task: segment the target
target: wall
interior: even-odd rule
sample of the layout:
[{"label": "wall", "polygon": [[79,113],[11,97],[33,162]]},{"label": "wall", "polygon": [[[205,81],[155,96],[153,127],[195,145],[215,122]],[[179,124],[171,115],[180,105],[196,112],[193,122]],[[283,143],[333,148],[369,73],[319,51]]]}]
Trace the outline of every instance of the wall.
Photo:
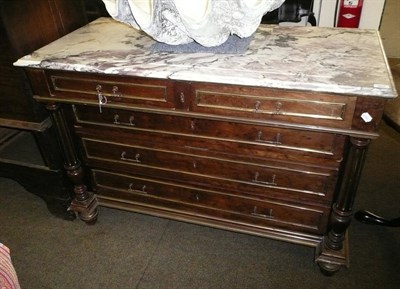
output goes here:
[{"label": "wall", "polygon": [[386,0],[386,2],[381,24],[380,31],[384,48],[388,58],[400,58],[400,0]]},{"label": "wall", "polygon": [[[359,28],[372,29],[379,29],[382,14],[385,0],[364,0],[361,18]],[[333,27],[335,19],[335,9],[337,0],[314,0],[314,12],[316,16],[319,26],[326,27]],[[399,1],[395,0],[393,1]]]}]

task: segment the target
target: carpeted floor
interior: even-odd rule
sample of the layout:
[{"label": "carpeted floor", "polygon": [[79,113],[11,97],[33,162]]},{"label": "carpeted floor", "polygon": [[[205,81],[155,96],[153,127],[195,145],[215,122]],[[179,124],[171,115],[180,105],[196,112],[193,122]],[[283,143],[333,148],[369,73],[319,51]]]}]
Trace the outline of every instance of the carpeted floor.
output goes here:
[{"label": "carpeted floor", "polygon": [[[236,233],[143,215],[100,207],[100,216],[97,225],[89,226],[77,220],[72,222],[54,218],[47,210],[45,205],[40,199],[24,190],[19,184],[9,179],[0,178],[0,241],[10,247],[13,261],[23,289],[81,289],[118,288],[163,289],[172,288],[183,289],[205,288],[210,289],[303,288],[312,289],[316,288],[365,289],[371,288],[398,289],[400,282],[400,228],[379,227],[360,223],[354,220],[349,230],[350,250],[350,268],[341,271],[332,277],[323,276],[313,261],[314,250],[310,248],[243,234]],[[381,137],[371,144],[356,203],[356,209],[368,209],[389,218],[400,216],[400,134],[385,124],[381,127]]]}]

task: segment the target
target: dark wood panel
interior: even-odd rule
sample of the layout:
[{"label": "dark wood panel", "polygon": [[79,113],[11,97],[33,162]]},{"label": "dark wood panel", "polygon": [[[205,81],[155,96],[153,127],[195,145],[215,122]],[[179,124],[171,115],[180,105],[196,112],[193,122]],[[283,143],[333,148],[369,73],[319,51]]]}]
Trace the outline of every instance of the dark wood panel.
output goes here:
[{"label": "dark wood panel", "polygon": [[6,28],[5,30],[11,47],[13,48],[14,61],[21,56],[28,54],[37,49],[86,24],[87,20],[83,4],[80,0],[3,0],[0,4],[0,11],[1,21]]},{"label": "dark wood panel", "polygon": [[279,162],[259,164],[211,157],[202,157],[197,155],[137,146],[124,146],[109,142],[102,142],[83,138],[83,145],[86,152],[86,158],[90,166],[116,170],[131,173],[167,178],[171,180],[195,184],[200,184],[204,187],[224,188],[241,194],[290,200],[300,199],[304,201],[324,203],[328,204],[332,197],[336,183],[337,171],[300,165],[295,166],[291,163]]},{"label": "dark wood panel", "polygon": [[9,162],[5,159],[0,160],[0,176],[12,178],[20,183],[29,191],[43,198],[46,202],[50,211],[56,216],[72,219],[76,216],[67,210],[72,199],[71,186],[65,177],[65,173],[62,169],[61,152],[49,119],[49,115],[42,104],[38,103],[33,99],[31,87],[25,73],[22,69],[13,66],[14,62],[18,59],[78,28],[87,23],[82,0],[0,0],[0,126],[10,127],[21,130],[33,132],[35,143],[39,150],[33,150],[33,154],[37,154],[43,159],[44,165],[39,167],[28,162],[15,164]]},{"label": "dark wood panel", "polygon": [[353,129],[357,130],[374,132],[377,133],[382,119],[385,104],[387,100],[381,98],[363,97],[359,97],[357,101],[357,105],[355,111],[353,119]]},{"label": "dark wood panel", "polygon": [[90,106],[75,106],[75,114],[78,123],[86,123],[88,122],[121,127],[143,129],[168,132],[179,134],[185,134],[202,137],[206,137],[239,142],[257,144],[261,146],[279,148],[291,150],[305,150],[323,155],[330,155],[334,158],[341,158],[340,136],[331,133],[315,132],[298,129],[290,129],[279,127],[273,127],[265,125],[258,125],[234,122],[235,121],[219,121],[191,116],[184,117],[167,114],[145,112],[116,109],[103,108],[101,114],[98,107]]},{"label": "dark wood panel", "polygon": [[133,77],[107,77],[103,75],[85,74],[77,75],[76,73],[54,72],[48,74],[50,89],[50,95],[41,95],[48,96],[63,101],[84,101],[87,103],[97,104],[102,103],[99,107],[116,106],[133,106],[156,107],[170,109],[175,108],[174,89],[173,82],[165,80],[148,79]]},{"label": "dark wood panel", "polygon": [[[176,134],[160,131],[131,128],[123,128],[116,126],[102,126],[97,124],[85,123],[84,125],[78,124],[76,128],[79,135],[101,140],[118,142],[122,144],[129,145],[141,144],[168,150],[174,150],[182,152],[193,153],[200,155],[215,156],[221,155],[221,157],[237,160],[251,160],[256,163],[263,162],[274,159],[295,162],[300,162],[321,167],[328,167],[336,169],[340,164],[341,154],[334,155],[305,150],[293,150],[274,146],[270,146],[257,142],[245,142],[233,141],[225,139],[200,137],[195,135],[187,134]],[[344,136],[340,136],[334,144],[339,148],[343,147],[345,138]],[[102,133],[107,130],[107,134]]]},{"label": "dark wood panel", "polygon": [[317,122],[319,126],[324,126],[342,128],[351,128],[351,124],[357,98],[353,96],[341,96],[338,98],[329,94],[294,91],[240,86],[192,83],[194,101],[192,101],[190,111],[221,115],[232,116],[243,118],[286,122],[313,125]]},{"label": "dark wood panel", "polygon": [[82,0],[3,0],[0,3],[0,38],[2,43],[0,47],[0,95],[3,104],[0,110],[0,117],[5,118],[23,121],[40,122],[48,117],[41,105],[38,105],[32,98],[32,93],[26,78],[22,70],[13,66],[13,64],[18,58],[30,53],[39,48],[78,28],[87,23],[83,4]]},{"label": "dark wood panel", "polygon": [[168,182],[156,181],[152,179],[136,178],[125,175],[117,174],[113,174],[102,171],[93,171],[97,186],[99,190],[98,194],[116,198],[127,201],[132,201],[152,205],[159,205],[184,211],[189,205],[191,213],[196,212],[201,213],[203,208],[213,210],[212,214],[208,213],[207,218],[218,217],[222,217],[234,222],[244,222],[256,226],[277,226],[283,228],[289,228],[304,232],[322,233],[322,228],[326,225],[329,209],[328,207],[308,207],[301,204],[266,201],[261,201],[256,199],[239,197],[226,192],[203,190],[188,186],[180,186],[174,183]]}]

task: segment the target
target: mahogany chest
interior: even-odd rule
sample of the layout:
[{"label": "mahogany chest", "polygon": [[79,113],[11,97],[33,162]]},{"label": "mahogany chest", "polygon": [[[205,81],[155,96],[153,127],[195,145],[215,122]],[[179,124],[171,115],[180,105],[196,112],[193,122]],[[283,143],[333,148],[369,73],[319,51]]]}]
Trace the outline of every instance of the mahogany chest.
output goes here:
[{"label": "mahogany chest", "polygon": [[[99,45],[104,37],[89,35],[85,28],[20,60],[17,65],[24,66],[33,88],[36,100],[45,104],[59,133],[59,139],[63,145],[66,170],[75,186],[75,198],[70,207],[86,222],[94,222],[98,217],[97,206],[101,205],[206,225],[316,247],[316,259],[323,272],[331,274],[348,263],[346,236],[358,183],[369,142],[377,136],[385,102],[396,95],[382,52],[378,52],[374,69],[381,69],[386,74],[380,80],[371,75],[372,82],[380,82],[374,87],[356,75],[352,83],[364,81],[364,87],[355,89],[343,75],[332,75],[334,69],[324,66],[320,73],[300,75],[277,67],[273,77],[271,67],[259,68],[266,51],[258,47],[261,38],[255,37],[253,46],[245,56],[228,56],[192,54],[190,60],[179,54],[147,51],[141,35],[110,20],[101,19],[88,25],[89,32],[102,24],[102,31],[124,31],[119,43],[126,41],[128,34],[135,49],[124,49],[115,45],[94,51],[74,46],[84,34]],[[311,39],[307,33],[339,35],[336,30],[300,30],[291,33]],[[292,53],[300,51],[310,58],[317,55],[304,51],[301,40],[292,40]],[[59,44],[71,51],[66,55],[52,55]],[[296,61],[296,56],[282,55],[273,61]],[[276,28],[276,34],[290,33]],[[333,55],[340,53],[324,48]],[[337,62],[343,61],[343,55],[339,55]],[[146,50],[147,55],[143,56],[138,52]],[[330,83],[320,77],[330,78]],[[321,59],[327,56],[320,52]]]}]

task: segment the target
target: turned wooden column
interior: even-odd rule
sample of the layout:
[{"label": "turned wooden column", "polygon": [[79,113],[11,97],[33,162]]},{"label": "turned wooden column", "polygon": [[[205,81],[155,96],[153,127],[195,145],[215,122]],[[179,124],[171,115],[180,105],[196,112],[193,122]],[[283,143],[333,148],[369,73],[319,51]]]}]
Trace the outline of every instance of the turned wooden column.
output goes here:
[{"label": "turned wooden column", "polygon": [[351,145],[344,173],[343,181],[336,201],[333,205],[333,211],[331,215],[331,225],[326,244],[330,249],[337,250],[342,249],[345,233],[351,221],[352,212],[353,205],[361,174],[365,159],[367,148],[370,142],[370,139],[362,139],[350,138]]},{"label": "turned wooden column", "polygon": [[63,111],[60,105],[56,103],[50,103],[45,106],[50,113],[53,123],[57,129],[59,142],[63,153],[65,170],[69,179],[74,185],[74,197],[69,208],[68,209],[76,213],[79,218],[89,224],[96,222],[98,213],[97,208],[97,200],[94,194],[88,191],[83,179],[83,171],[72,140],[69,128],[66,122]]},{"label": "turned wooden column", "polygon": [[351,137],[349,150],[347,154],[341,185],[336,199],[332,207],[332,212],[330,218],[329,233],[324,237],[317,254],[316,260],[323,272],[330,275],[336,272],[343,266],[347,266],[348,261],[347,254],[347,248],[345,248],[345,241],[346,233],[351,221],[353,212],[353,205],[365,160],[367,149],[370,143],[370,139],[357,138]]}]

